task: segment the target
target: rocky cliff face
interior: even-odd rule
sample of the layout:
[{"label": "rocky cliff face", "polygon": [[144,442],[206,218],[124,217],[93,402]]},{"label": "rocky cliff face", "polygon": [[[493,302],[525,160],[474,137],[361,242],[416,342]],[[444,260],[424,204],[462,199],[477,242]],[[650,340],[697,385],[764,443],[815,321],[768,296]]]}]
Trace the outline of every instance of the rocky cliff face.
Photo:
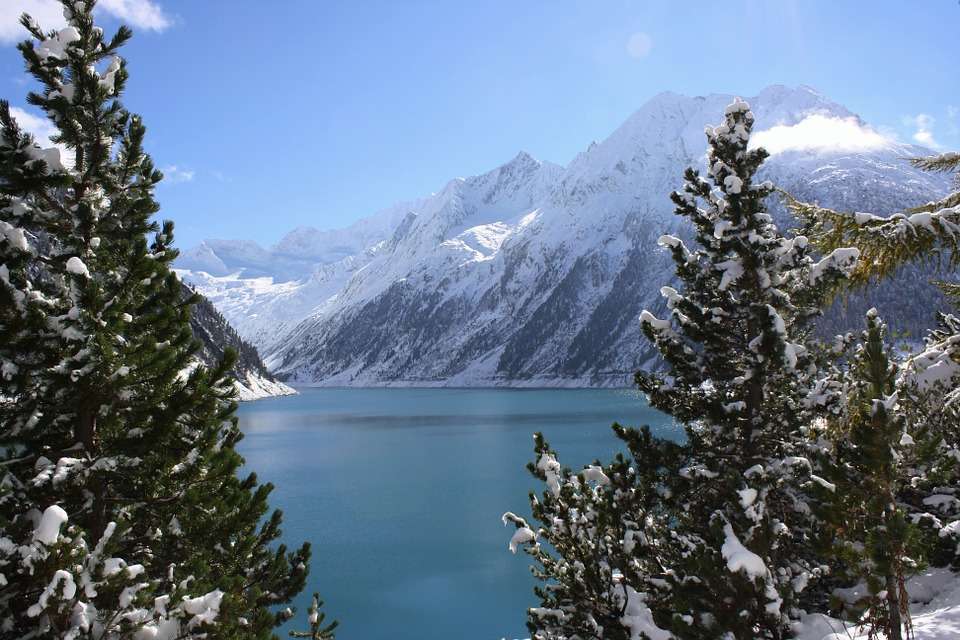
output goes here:
[{"label": "rocky cliff face", "polygon": [[[235,379],[239,400],[252,400],[266,397],[288,395],[295,393],[292,388],[276,379],[266,368],[255,347],[240,337],[224,318],[207,299],[202,299],[192,307],[190,324],[194,336],[201,344],[201,348],[197,355],[198,359],[207,366],[213,366],[221,361],[227,348],[233,348],[237,353],[237,361],[231,372]],[[194,291],[184,284],[184,297],[191,295]]]},{"label": "rocky cliff face", "polygon": [[[672,263],[655,242],[662,233],[686,233],[673,216],[668,194],[679,185],[684,167],[702,165],[705,146],[703,126],[717,122],[732,96],[687,97],[665,93],[646,104],[606,140],[593,144],[565,167],[537,161],[525,153],[487,174],[451,181],[435,195],[379,213],[366,229],[381,228],[381,236],[360,252],[315,265],[298,280],[280,283],[281,274],[250,276],[226,263],[218,274],[184,272],[246,335],[264,349],[270,369],[291,380],[329,384],[394,384],[625,385],[636,368],[656,366],[655,353],[642,338],[636,318],[643,308],[662,311],[659,288],[672,280]],[[807,88],[770,87],[750,101],[757,116],[756,139],[773,152],[763,175],[800,198],[843,209],[889,212],[928,200],[947,190],[947,179],[914,170],[904,159],[928,151],[882,137],[841,106]],[[931,311],[939,302],[925,271],[913,269],[880,292],[854,296],[849,306],[837,306],[824,321],[824,331],[859,326],[861,311],[877,302],[893,325],[918,332],[932,323]],[[778,202],[769,203],[783,226],[792,222]]]}]

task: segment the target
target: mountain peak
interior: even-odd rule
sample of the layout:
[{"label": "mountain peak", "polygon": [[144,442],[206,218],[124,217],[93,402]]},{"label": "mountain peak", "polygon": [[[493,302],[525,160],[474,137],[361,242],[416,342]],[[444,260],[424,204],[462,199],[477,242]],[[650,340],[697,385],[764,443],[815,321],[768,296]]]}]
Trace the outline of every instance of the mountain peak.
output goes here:
[{"label": "mountain peak", "polygon": [[526,151],[522,150],[516,154],[516,156],[503,166],[506,167],[539,167],[541,163]]}]

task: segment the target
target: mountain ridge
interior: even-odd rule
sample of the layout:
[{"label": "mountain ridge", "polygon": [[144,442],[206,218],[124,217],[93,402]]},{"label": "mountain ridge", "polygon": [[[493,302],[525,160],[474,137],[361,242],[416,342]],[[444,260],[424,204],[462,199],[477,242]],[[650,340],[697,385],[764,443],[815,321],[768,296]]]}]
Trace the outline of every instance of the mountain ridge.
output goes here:
[{"label": "mountain ridge", "polygon": [[[270,275],[246,278],[243,270],[215,277],[190,269],[183,273],[249,338],[262,348],[269,366],[291,381],[326,384],[548,384],[625,384],[630,371],[653,364],[654,352],[643,341],[635,320],[642,307],[660,308],[658,288],[672,280],[672,262],[654,243],[661,233],[685,231],[673,215],[668,196],[679,184],[686,166],[701,166],[705,147],[703,126],[716,122],[733,96],[720,94],[690,98],[665,91],[646,103],[604,140],[591,145],[565,166],[539,161],[524,151],[486,174],[449,180],[437,194],[391,207],[376,215],[394,225],[369,226],[368,246],[350,256],[316,265],[298,280],[280,283],[285,266]],[[774,85],[751,99],[757,116],[756,130],[779,145],[764,168],[764,176],[801,198],[844,209],[890,212],[930,198],[947,189],[947,180],[917,171],[901,159],[929,151],[882,137],[849,110],[807,87],[792,88]],[[805,123],[832,127],[826,141],[802,132],[799,148],[788,145]],[[844,311],[833,311],[826,324],[841,328],[869,298]],[[791,221],[779,203],[771,202],[773,214],[784,225]],[[912,295],[923,273],[907,273]],[[933,302],[934,291],[921,290],[920,298]],[[907,323],[914,330],[923,324],[911,316]]]}]

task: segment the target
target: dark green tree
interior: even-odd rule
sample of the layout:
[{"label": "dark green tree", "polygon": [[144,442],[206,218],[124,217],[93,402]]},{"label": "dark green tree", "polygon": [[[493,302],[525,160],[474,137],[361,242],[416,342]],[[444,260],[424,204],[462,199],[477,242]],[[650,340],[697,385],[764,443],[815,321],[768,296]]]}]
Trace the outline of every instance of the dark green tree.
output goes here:
[{"label": "dark green tree", "polygon": [[[900,500],[911,509],[911,518],[922,525],[925,551],[933,564],[960,567],[960,502],[950,497],[960,491],[960,318],[945,309],[937,314],[937,326],[925,338],[923,347],[902,360],[896,382],[899,409],[907,423],[907,431],[916,442],[910,486],[901,493]],[[885,217],[864,213],[847,213],[793,200],[787,200],[795,214],[806,223],[806,230],[812,242],[825,252],[846,244],[858,247],[863,257],[851,275],[849,286],[867,286],[892,274],[904,264],[924,262],[938,264],[951,278],[960,264],[960,189],[945,196],[900,213]],[[914,165],[929,171],[960,172],[960,154],[953,152],[912,160]],[[960,286],[955,282],[939,282],[941,290],[960,303]]]},{"label": "dark green tree", "polygon": [[119,100],[129,77],[119,50],[132,34],[123,26],[109,39],[93,21],[94,0],[62,0],[67,27],[47,33],[27,15],[21,20],[32,38],[19,45],[28,70],[42,88],[27,97],[56,127],[55,148],[43,149],[13,120],[7,102],[0,102],[0,462],[0,626],[5,637],[122,638],[267,638],[292,612],[276,610],[302,590],[310,554],[307,544],[292,553],[279,544],[281,514],[268,512],[269,485],[260,485],[255,476],[237,477],[241,464],[230,356],[216,368],[198,367],[189,326],[190,305],[169,266],[176,256],[171,224],[151,221],[159,207],[152,193],[162,177],[144,150],[145,126]]},{"label": "dark green tree", "polygon": [[[536,638],[590,636],[589,625],[603,617],[603,637],[628,637],[639,628],[649,638],[729,639],[789,638],[799,595],[820,570],[809,544],[816,526],[807,502],[812,466],[805,454],[807,430],[817,411],[807,399],[822,364],[823,352],[810,340],[810,323],[857,260],[856,249],[839,248],[817,263],[809,254],[805,236],[784,237],[764,207],[775,187],[753,179],[768,153],[748,146],[754,117],[747,104],[738,99],[726,109],[723,124],[708,128],[707,178],[688,168],[683,190],[672,194],[677,214],[690,221],[698,247],[690,251],[680,237],[662,236],[660,244],[670,249],[683,290],[662,287],[671,318],[662,320],[645,310],[640,319],[644,333],[660,349],[667,372],[639,372],[635,380],[652,405],[683,424],[687,441],[676,449],[643,433],[621,432],[635,459],[598,468],[609,481],[587,488],[583,479],[563,471],[545,445],[538,442],[536,474],[556,489],[533,501],[533,514],[546,525],[538,534],[547,538],[559,559],[539,547],[530,533],[520,535],[543,569],[541,577],[555,582],[538,592],[549,615],[529,617]],[[579,530],[551,527],[549,523],[579,521]],[[588,593],[567,576],[587,575]],[[520,532],[533,531],[526,522],[509,514]]]},{"label": "dark green tree", "polygon": [[715,637],[729,632],[734,639],[790,637],[789,620],[799,594],[816,571],[806,544],[813,524],[809,518],[801,485],[809,480],[809,461],[803,457],[802,436],[813,415],[804,400],[819,368],[818,353],[809,339],[810,321],[820,313],[827,298],[856,262],[857,251],[840,247],[815,264],[803,236],[788,238],[779,233],[764,205],[774,186],[753,180],[768,153],[748,146],[754,116],[740,100],[727,108],[724,124],[708,130],[708,181],[690,168],[683,191],[672,194],[679,214],[691,221],[699,247],[691,252],[678,237],[661,240],[671,250],[684,291],[663,288],[672,319],[660,321],[647,311],[640,317],[645,334],[656,344],[668,366],[667,374],[638,372],[637,383],[655,407],[683,422],[687,434],[686,462],[669,485],[678,540],[689,549],[671,571],[671,608],[686,614],[688,622],[673,627],[679,637]]},{"label": "dark green tree", "polygon": [[833,409],[815,431],[822,450],[814,459],[819,481],[816,509],[821,518],[825,557],[837,569],[833,581],[842,580],[849,585],[866,584],[866,593],[854,603],[848,616],[867,627],[871,638],[881,633],[890,640],[901,640],[910,620],[905,580],[916,571],[923,552],[920,542],[920,530],[912,517],[914,510],[901,499],[910,491],[919,459],[927,448],[908,431],[908,420],[899,401],[897,383],[900,367],[891,356],[885,337],[886,328],[874,309],[866,316],[866,326],[849,367],[837,370],[837,374],[822,381],[820,388],[834,390],[819,397],[833,399],[825,405]]},{"label": "dark green tree", "polygon": [[[532,513],[541,526],[535,531],[525,519],[510,512],[503,515],[503,522],[516,528],[508,548],[515,553],[520,547],[536,561],[532,571],[540,583],[534,590],[541,604],[528,611],[528,626],[533,638],[599,638],[623,640],[639,637],[661,640],[671,638],[667,630],[657,625],[650,607],[656,602],[668,607],[669,592],[662,588],[676,549],[670,543],[670,510],[661,490],[675,468],[680,445],[653,437],[648,429],[627,429],[615,423],[613,432],[625,443],[630,456],[619,454],[610,465],[593,464],[576,473],[561,467],[555,453],[539,433],[535,437],[536,462],[528,465],[530,472],[548,487],[541,495],[530,494]],[[670,614],[666,612],[664,625],[669,625]]]}]

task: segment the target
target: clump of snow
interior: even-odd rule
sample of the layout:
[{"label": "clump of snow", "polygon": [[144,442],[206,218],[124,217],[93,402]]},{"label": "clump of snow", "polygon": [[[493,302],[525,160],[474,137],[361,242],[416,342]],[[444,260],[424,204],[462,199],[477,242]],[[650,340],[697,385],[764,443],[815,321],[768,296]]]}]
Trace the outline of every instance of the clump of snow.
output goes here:
[{"label": "clump of snow", "polygon": [[531,528],[523,527],[516,530],[510,540],[508,546],[509,550],[515,554],[519,546],[535,540],[536,536],[535,532]]},{"label": "clump of snow", "polygon": [[46,508],[34,532],[34,539],[46,545],[52,545],[56,543],[59,537],[61,526],[67,522],[68,516],[65,510],[57,505],[52,505]]},{"label": "clump of snow", "polygon": [[658,245],[665,247],[670,247],[670,248],[682,245],[682,241],[678,237],[671,235],[661,235],[657,241]]},{"label": "clump of snow", "polygon": [[741,571],[752,578],[769,576],[768,570],[762,559],[744,546],[734,532],[730,524],[726,523],[724,527],[725,541],[721,548],[721,554],[727,563],[728,570],[734,573]]},{"label": "clump of snow", "polygon": [[27,239],[23,230],[4,221],[0,221],[0,239],[4,239],[13,247],[22,251],[27,251],[28,247]]},{"label": "clump of snow", "polygon": [[61,151],[58,147],[42,148],[38,145],[27,147],[25,151],[32,161],[41,161],[45,163],[48,171],[61,172],[65,170],[61,155]]},{"label": "clump of snow", "polygon": [[925,392],[941,386],[948,386],[952,380],[960,380],[960,364],[953,359],[949,350],[938,346],[927,350],[911,358],[907,364],[901,377],[901,384],[913,385],[921,391]]},{"label": "clump of snow", "polygon": [[661,320],[655,317],[652,313],[644,309],[640,315],[640,323],[649,325],[656,330],[668,330],[670,327],[670,322],[667,320]]},{"label": "clump of snow", "polygon": [[673,640],[673,635],[669,632],[658,627],[655,622],[651,611],[643,601],[643,596],[629,586],[626,586],[626,602],[623,608],[623,615],[620,620],[622,625],[630,630],[630,640]]},{"label": "clump of snow", "polygon": [[515,554],[520,546],[530,543],[535,542],[537,534],[527,523],[524,519],[511,512],[505,512],[501,519],[505,527],[512,522],[517,527],[508,544],[508,548],[510,552]]},{"label": "clump of snow", "polygon": [[859,258],[860,254],[859,250],[855,248],[838,248],[833,251],[814,265],[811,269],[809,276],[809,280],[810,284],[815,284],[826,274],[829,269],[836,269],[845,274],[849,274],[856,264]]},{"label": "clump of snow", "polygon": [[89,270],[83,261],[78,256],[73,256],[66,261],[66,268],[67,272],[77,276],[89,277]]},{"label": "clump of snow", "polygon": [[99,81],[100,86],[104,88],[109,94],[113,94],[115,91],[115,81],[117,72],[121,69],[121,59],[115,56]]},{"label": "clump of snow", "polygon": [[537,469],[544,473],[546,477],[546,483],[549,490],[555,495],[560,495],[560,475],[561,465],[554,456],[548,453],[543,453],[538,460],[537,465]]},{"label": "clump of snow", "polygon": [[738,260],[732,259],[716,264],[722,271],[721,280],[718,289],[725,290],[742,276],[744,272],[743,266]]},{"label": "clump of snow", "polygon": [[586,481],[595,482],[601,486],[610,485],[610,480],[599,465],[590,465],[581,472]]},{"label": "clump of snow", "polygon": [[40,41],[36,49],[36,53],[41,60],[52,58],[61,59],[65,57],[67,48],[76,42],[80,40],[80,34],[77,28],[73,26],[67,26],[56,33],[51,37]]},{"label": "clump of snow", "polygon": [[730,175],[724,178],[724,188],[726,192],[733,195],[737,195],[741,193],[743,182],[738,176]]}]

